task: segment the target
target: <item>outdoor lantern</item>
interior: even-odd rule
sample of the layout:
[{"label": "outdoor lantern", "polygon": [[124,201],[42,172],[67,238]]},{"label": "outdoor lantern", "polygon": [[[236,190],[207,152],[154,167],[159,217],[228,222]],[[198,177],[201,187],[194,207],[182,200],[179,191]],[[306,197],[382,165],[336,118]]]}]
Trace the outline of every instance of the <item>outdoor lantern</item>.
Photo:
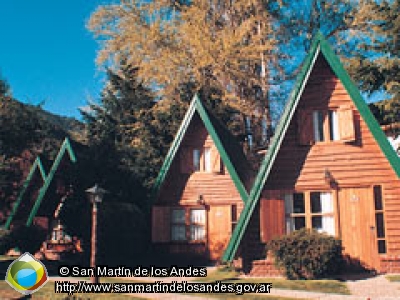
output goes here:
[{"label": "outdoor lantern", "polygon": [[96,184],[94,186],[86,190],[86,192],[91,203],[101,203],[103,199],[104,195],[107,191],[103,189]]},{"label": "outdoor lantern", "polygon": [[[92,219],[91,242],[91,248],[90,267],[94,268],[96,267],[97,237],[97,204],[102,202],[104,195],[107,192],[96,184],[93,187],[86,190],[89,199],[92,204]],[[99,283],[99,278],[96,272],[94,272],[95,275],[90,277],[91,283]]]}]

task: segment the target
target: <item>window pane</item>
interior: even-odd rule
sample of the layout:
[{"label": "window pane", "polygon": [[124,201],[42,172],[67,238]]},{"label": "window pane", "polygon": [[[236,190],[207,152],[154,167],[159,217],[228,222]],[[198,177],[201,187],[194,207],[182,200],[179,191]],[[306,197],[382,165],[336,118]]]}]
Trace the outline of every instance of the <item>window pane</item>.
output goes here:
[{"label": "window pane", "polygon": [[209,148],[205,148],[204,151],[204,171],[207,172],[211,172],[211,149]]},{"label": "window pane", "polygon": [[286,233],[288,234],[295,230],[294,223],[294,221],[292,217],[287,217],[286,220]]},{"label": "window pane", "polygon": [[200,171],[200,159],[201,153],[199,149],[194,149],[193,152],[193,165],[194,171]]},{"label": "window pane", "polygon": [[297,193],[293,194],[293,212],[296,213],[305,213],[305,209],[304,194],[302,193]]},{"label": "window pane", "polygon": [[185,225],[172,225],[171,228],[171,240],[176,241],[185,241],[186,239],[186,229]]},{"label": "window pane", "polygon": [[376,219],[377,237],[380,238],[384,238],[385,236],[384,222],[384,218],[383,213],[376,213]]},{"label": "window pane", "polygon": [[205,224],[205,210],[203,209],[192,209],[190,212],[190,220],[191,224]]},{"label": "window pane", "polygon": [[329,111],[329,126],[330,136],[330,140],[335,141],[339,140],[338,120],[338,119],[336,111]]},{"label": "window pane", "polygon": [[311,192],[310,196],[311,200],[311,212],[314,213],[320,213],[322,212],[321,197],[321,193],[319,192]]},{"label": "window pane", "polygon": [[302,229],[300,228],[305,228],[306,224],[305,219],[305,217],[295,217],[294,220],[294,229],[297,230]]},{"label": "window pane", "polygon": [[314,111],[313,114],[313,120],[314,134],[314,138],[316,142],[325,140],[324,139],[323,130],[324,117],[323,112],[319,111]]},{"label": "window pane", "polygon": [[289,214],[293,213],[293,195],[291,194],[286,194],[285,196],[284,194],[285,208],[285,214]]},{"label": "window pane", "polygon": [[190,228],[190,240],[194,241],[199,240],[205,240],[205,230],[204,226],[200,225],[191,225]]},{"label": "window pane", "polygon": [[386,253],[386,241],[384,240],[379,240],[377,241],[378,247],[378,252],[379,254],[383,254]]},{"label": "window pane", "polygon": [[314,213],[332,213],[333,211],[333,202],[332,195],[331,193],[311,192],[310,196],[311,200],[311,212]]},{"label": "window pane", "polygon": [[181,223],[185,224],[185,210],[183,209],[173,209],[172,212],[172,217],[171,219],[172,223]]},{"label": "window pane", "polygon": [[322,224],[322,217],[320,216],[316,216],[318,217],[312,217],[312,228],[317,230],[319,232],[323,231]]},{"label": "window pane", "polygon": [[374,186],[373,188],[374,194],[375,210],[383,210],[382,195],[382,187],[380,186]]},{"label": "window pane", "polygon": [[319,232],[324,232],[328,234],[333,235],[335,234],[335,227],[334,218],[331,216],[314,216],[316,217],[312,217],[312,228],[316,229]]}]

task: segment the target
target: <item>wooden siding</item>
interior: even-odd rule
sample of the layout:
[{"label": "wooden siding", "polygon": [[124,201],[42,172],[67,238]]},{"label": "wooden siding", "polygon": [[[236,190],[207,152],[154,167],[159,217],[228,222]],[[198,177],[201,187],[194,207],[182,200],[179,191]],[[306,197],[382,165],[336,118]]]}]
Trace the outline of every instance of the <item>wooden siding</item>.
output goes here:
[{"label": "wooden siding", "polygon": [[[351,108],[354,124],[355,142],[338,141],[318,142],[308,146],[300,145],[298,135],[299,130],[298,115],[293,118],[286,134],[269,178],[264,189],[269,190],[319,190],[326,190],[330,188],[325,179],[325,170],[329,171],[339,188],[382,185],[385,211],[386,234],[388,255],[400,255],[400,224],[399,220],[400,214],[400,182],[380,148],[353,103],[343,85],[331,70],[324,58],[320,55],[315,65],[298,106],[296,113],[306,110],[338,110],[344,107]],[[312,128],[304,128],[300,130],[312,131]],[[349,136],[349,127],[345,130]]]},{"label": "wooden siding", "polygon": [[166,179],[161,189],[155,204],[160,205],[191,205],[196,204],[200,194],[208,205],[219,204],[227,204],[236,203],[241,207],[243,203],[239,194],[228,172],[223,169],[222,172],[217,172],[217,167],[211,172],[188,172],[191,168],[185,168],[185,173],[181,172],[181,158],[185,158],[185,163],[192,164],[191,155],[184,152],[193,149],[200,149],[207,147],[211,147],[211,162],[220,161],[218,152],[211,138],[197,114],[193,118],[193,119],[183,140],[177,155],[172,164]]},{"label": "wooden siding", "polygon": [[281,235],[285,233],[285,209],[283,195],[280,191],[264,191],[260,203],[260,231],[261,241],[265,243],[269,241],[273,238],[277,236]]},{"label": "wooden siding", "polygon": [[[200,194],[206,205],[207,211],[207,239],[204,246],[194,246],[189,243],[173,243],[162,246],[172,253],[192,254],[201,251],[211,259],[218,259],[223,253],[232,231],[232,223],[231,206],[236,204],[239,215],[243,207],[243,201],[230,175],[222,163],[218,150],[197,113],[195,113],[176,156],[172,163],[166,178],[160,190],[153,207],[153,222],[152,226],[153,236],[153,241],[168,243],[168,239],[163,239],[164,234],[159,233],[166,231],[165,226],[170,231],[170,226],[160,214],[161,209],[156,207],[172,208],[170,207],[198,207]],[[193,149],[203,149],[210,148],[211,172],[193,172]]]}]

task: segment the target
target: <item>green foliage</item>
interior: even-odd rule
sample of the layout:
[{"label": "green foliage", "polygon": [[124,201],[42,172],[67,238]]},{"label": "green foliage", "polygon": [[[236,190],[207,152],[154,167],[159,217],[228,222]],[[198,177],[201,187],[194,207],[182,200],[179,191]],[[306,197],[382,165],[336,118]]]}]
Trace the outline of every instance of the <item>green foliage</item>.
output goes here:
[{"label": "green foliage", "polygon": [[34,225],[28,227],[24,226],[20,226],[0,236],[0,253],[4,253],[10,249],[14,248],[18,248],[22,253],[27,252],[32,253],[36,253],[40,248],[46,236],[46,231],[39,227]]},{"label": "green foliage", "polygon": [[127,67],[117,74],[111,71],[108,72],[108,81],[102,93],[100,105],[91,104],[88,111],[81,111],[88,126],[88,140],[93,166],[93,172],[94,180],[108,189],[115,199],[124,202],[134,202],[143,207],[146,202],[146,196],[145,187],[148,187],[158,168],[160,160],[171,137],[170,130],[176,128],[169,121],[174,117],[173,112],[160,113],[157,119],[156,114],[154,97],[150,91],[142,85],[136,76],[136,71]]},{"label": "green foliage", "polygon": [[9,96],[10,96],[10,87],[6,80],[5,80],[0,77],[0,97]]},{"label": "green foliage", "polygon": [[[269,74],[272,67],[276,75],[280,70],[272,54],[277,43],[271,17],[263,1],[248,1],[242,0],[230,2],[197,0],[180,2],[162,1],[120,1],[112,4],[99,6],[88,21],[88,27],[96,37],[104,41],[98,54],[98,61],[100,65],[111,62],[114,68],[119,70],[122,61],[136,70],[144,85],[154,91],[160,99],[182,103],[187,102],[187,96],[199,92],[204,96],[201,98],[225,102],[223,106],[232,108],[237,112],[230,116],[232,120],[241,119],[240,134],[244,136],[248,134],[243,125],[246,118],[256,120],[250,130],[257,127],[262,131],[264,121],[270,129],[269,110]],[[267,140],[264,135],[253,135],[253,140],[263,147]]]},{"label": "green foliage", "polygon": [[333,237],[319,233],[315,230],[301,229],[290,234],[276,238],[268,243],[267,249],[273,253],[277,266],[284,269],[287,277],[290,279],[310,279],[319,278],[331,274],[335,274],[342,264],[342,248],[341,241]]},{"label": "green foliage", "polygon": [[389,100],[384,100],[379,102],[373,103],[372,102],[369,106],[371,110],[375,117],[381,125],[385,125],[393,123],[400,122],[400,98],[399,100],[393,99]]},{"label": "green foliage", "polygon": [[23,180],[22,175],[28,171],[35,158],[38,154],[42,154],[42,159],[54,159],[63,140],[68,134],[62,128],[51,123],[39,113],[40,108],[34,107],[29,105],[25,105],[10,97],[0,95],[0,200],[0,208],[3,220],[7,216],[12,204],[15,200]]},{"label": "green foliage", "polygon": [[140,263],[136,258],[141,256],[147,249],[150,234],[148,224],[144,213],[138,209],[136,205],[128,203],[112,203],[102,203],[99,208],[98,223],[98,255],[99,263],[110,265],[126,265],[128,260],[131,263]]},{"label": "green foliage", "polygon": [[352,76],[359,82],[359,86],[366,92],[371,93],[381,90],[387,93],[394,102],[394,104],[399,108],[400,98],[400,40],[399,36],[400,26],[400,1],[384,1],[366,0],[361,2],[356,14],[354,15],[353,28],[354,36],[363,37],[361,41],[356,44],[355,52],[356,56],[349,61],[349,68]]}]

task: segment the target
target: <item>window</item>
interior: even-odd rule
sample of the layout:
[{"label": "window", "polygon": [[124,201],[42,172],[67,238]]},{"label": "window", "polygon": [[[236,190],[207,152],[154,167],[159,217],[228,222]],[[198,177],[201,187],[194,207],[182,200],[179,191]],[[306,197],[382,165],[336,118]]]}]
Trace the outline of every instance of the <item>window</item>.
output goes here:
[{"label": "window", "polygon": [[338,119],[338,115],[336,111],[330,110],[328,115],[329,117],[329,126],[330,140],[333,141],[338,141],[339,139],[339,134]]},{"label": "window", "polygon": [[211,172],[211,149],[209,148],[204,148],[204,168],[203,168],[205,172]]},{"label": "window", "polygon": [[183,209],[174,209],[172,210],[171,223],[171,239],[174,241],[184,241],[187,239],[186,236],[186,225],[185,218],[186,220],[185,214],[185,210]]},{"label": "window", "polygon": [[[338,115],[336,111],[330,109],[326,114],[322,111],[313,111],[313,118],[314,138],[315,142],[329,141],[337,141],[340,139],[339,136]],[[328,122],[324,122],[326,118],[328,118]]]},{"label": "window", "polygon": [[206,221],[206,214],[204,209],[198,209],[181,208],[177,209],[173,209],[171,219],[171,241],[201,241],[205,239],[206,235],[205,227]]},{"label": "window", "polygon": [[373,188],[374,198],[375,214],[376,232],[377,242],[378,254],[382,254],[386,253],[386,246],[385,231],[384,212],[382,194],[382,187],[380,186],[374,186]]},{"label": "window", "polygon": [[297,116],[298,120],[297,135],[299,144],[308,146],[320,142],[336,141],[347,142],[352,142],[356,141],[356,126],[353,112],[353,108],[349,105],[343,105],[334,109],[319,110],[299,109]]},{"label": "window", "polygon": [[190,212],[190,240],[194,241],[203,240],[205,239],[205,210],[203,209],[191,209]]},{"label": "window", "polygon": [[208,148],[198,149],[193,149],[193,171],[198,172],[211,172],[211,149],[207,147]]},{"label": "window", "polygon": [[325,117],[322,111],[314,111],[313,114],[313,120],[314,136],[314,140],[317,142],[324,141],[324,121]]},{"label": "window", "polygon": [[333,198],[331,193],[327,192],[312,192],[308,193],[294,193],[285,195],[285,204],[286,226],[287,232],[289,232],[303,228],[313,228],[320,232],[324,232],[331,235],[335,235],[335,225],[333,203]]},{"label": "window", "polygon": [[194,149],[193,152],[193,170],[196,171],[200,171],[200,167],[201,163],[200,165],[201,157],[201,151],[198,149]]},{"label": "window", "polygon": [[231,231],[233,232],[237,224],[238,218],[238,211],[237,206],[238,205],[234,204],[232,205],[231,206]]}]

